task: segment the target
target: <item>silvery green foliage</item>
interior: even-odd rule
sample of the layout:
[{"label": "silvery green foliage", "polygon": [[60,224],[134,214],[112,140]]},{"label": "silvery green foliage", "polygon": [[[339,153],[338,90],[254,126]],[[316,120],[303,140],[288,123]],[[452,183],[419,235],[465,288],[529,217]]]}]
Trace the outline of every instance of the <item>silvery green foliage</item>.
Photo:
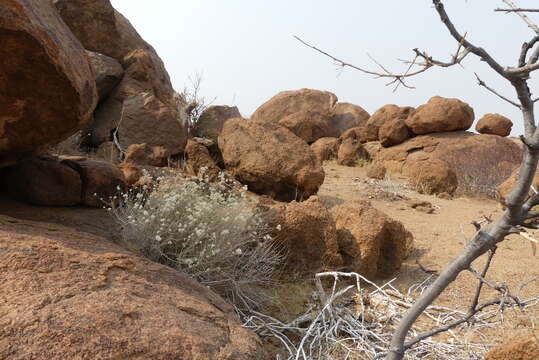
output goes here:
[{"label": "silvery green foliage", "polygon": [[270,282],[275,271],[283,259],[282,253],[269,234],[267,226],[241,191],[235,190],[222,174],[217,184],[210,184],[200,179],[186,179],[179,175],[157,178],[152,186],[144,186],[141,191],[122,194],[120,202],[110,208],[122,228],[122,237],[124,242],[152,260],[168,265],[186,273],[225,296],[239,307],[252,307],[264,300],[258,296],[260,292],[257,286],[266,285]]}]

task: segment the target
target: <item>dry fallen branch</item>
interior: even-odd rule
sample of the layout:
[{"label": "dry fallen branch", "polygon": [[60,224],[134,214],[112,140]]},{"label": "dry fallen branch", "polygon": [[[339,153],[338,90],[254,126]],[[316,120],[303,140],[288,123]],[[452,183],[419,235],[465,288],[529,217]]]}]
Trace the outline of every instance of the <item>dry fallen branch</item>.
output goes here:
[{"label": "dry fallen branch", "polygon": [[[412,306],[415,300],[413,295],[424,292],[432,280],[432,275],[421,283],[411,287],[405,296],[392,285],[393,280],[380,286],[356,273],[327,272],[316,274],[316,297],[319,302],[312,310],[288,323],[284,323],[267,315],[254,311],[245,318],[245,327],[255,330],[262,338],[273,338],[281,342],[286,360],[305,360],[347,358],[380,359],[386,356],[389,343],[396,325],[402,318],[404,312]],[[463,341],[465,333],[473,333],[482,337],[482,331],[491,328],[501,321],[500,311],[516,305],[499,298],[477,306],[478,295],[472,305],[475,310],[466,312],[441,306],[429,306],[424,313],[422,327],[428,325],[435,329],[423,333],[419,326],[412,327],[410,334],[413,338],[406,344],[409,349],[405,359],[418,359],[428,355],[431,360],[451,360],[482,359],[489,349],[489,345]],[[430,337],[447,330],[450,337],[450,341],[438,341]],[[539,298],[525,300],[519,299],[520,305],[524,308],[538,304]],[[333,282],[328,292],[322,285],[322,278],[332,278]],[[340,286],[342,281],[353,284]],[[494,310],[487,309],[499,305]],[[366,285],[373,290],[368,291]],[[484,285],[480,282],[479,289]],[[490,266],[490,260],[485,267]]]}]

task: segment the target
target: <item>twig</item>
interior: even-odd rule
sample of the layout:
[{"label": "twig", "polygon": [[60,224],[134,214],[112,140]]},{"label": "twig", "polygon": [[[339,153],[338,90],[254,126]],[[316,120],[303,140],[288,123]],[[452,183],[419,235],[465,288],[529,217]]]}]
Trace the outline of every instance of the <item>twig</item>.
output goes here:
[{"label": "twig", "polygon": [[539,9],[531,9],[519,8],[510,0],[501,0],[511,8],[507,9],[502,9],[498,8],[493,11],[501,11],[507,13],[515,12],[527,25],[530,28],[537,34],[539,35],[539,27],[524,13],[529,12],[539,12]]},{"label": "twig", "polygon": [[508,13],[513,12],[539,12],[539,9],[523,8],[510,9],[502,8],[497,8],[493,10],[496,12],[504,12]]},{"label": "twig", "polygon": [[478,85],[483,87],[485,88],[492,93],[505,101],[518,108],[521,109],[521,106],[515,102],[498,93],[497,91],[490,87],[481,79],[479,77],[477,73],[474,73],[478,82]]}]

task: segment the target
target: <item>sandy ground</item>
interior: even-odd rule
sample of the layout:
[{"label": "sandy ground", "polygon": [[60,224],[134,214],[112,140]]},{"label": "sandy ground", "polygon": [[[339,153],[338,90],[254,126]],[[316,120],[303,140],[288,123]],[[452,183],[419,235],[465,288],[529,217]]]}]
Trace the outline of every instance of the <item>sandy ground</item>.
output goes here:
[{"label": "sandy ground", "polygon": [[[432,196],[419,194],[399,185],[399,180],[395,178],[395,185],[391,189],[409,198],[428,201],[434,206],[435,212],[431,215],[409,208],[405,200],[369,199],[369,194],[361,184],[361,179],[365,179],[366,167],[342,167],[333,162],[327,162],[324,167],[326,172],[326,179],[318,194],[329,206],[347,201],[353,201],[357,199],[369,200],[373,206],[395,219],[401,221],[414,236],[414,249],[397,274],[394,284],[402,291],[406,290],[410,285],[419,283],[429,276],[417,263],[429,270],[439,270],[460,253],[475,231],[472,221],[482,220],[486,216],[496,219],[504,212],[499,203],[493,200],[462,198],[447,200]],[[519,293],[519,286],[524,282],[539,276],[539,258],[533,255],[530,242],[517,235],[513,235],[500,244],[486,279],[506,284],[515,295]],[[456,281],[439,299],[437,303],[465,310],[471,301],[477,285],[477,280],[470,273],[463,273]],[[517,311],[508,311],[505,323],[494,328],[489,335],[495,340],[501,340],[516,329],[534,328],[539,314],[539,305],[528,310],[523,314]],[[525,287],[521,293],[523,297],[539,297],[539,281],[535,281]],[[497,293],[487,289],[481,299],[486,302],[497,297]],[[474,262],[474,268],[480,270],[485,261],[486,255]],[[379,279],[380,284],[391,279]]]}]

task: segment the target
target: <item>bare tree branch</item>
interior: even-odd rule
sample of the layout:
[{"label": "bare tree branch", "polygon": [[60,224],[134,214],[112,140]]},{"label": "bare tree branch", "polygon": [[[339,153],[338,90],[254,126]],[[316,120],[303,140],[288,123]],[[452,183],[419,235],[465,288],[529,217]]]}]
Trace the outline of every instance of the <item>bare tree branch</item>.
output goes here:
[{"label": "bare tree branch", "polygon": [[477,73],[474,73],[478,82],[478,85],[483,87],[505,101],[516,107],[520,109],[521,107],[520,105],[513,101],[500,94],[495,90],[487,85],[482,79],[480,79]]},{"label": "bare tree branch", "polygon": [[[519,9],[516,5],[512,0],[502,0],[503,2],[509,6],[528,26],[530,28],[538,35],[539,35],[539,26],[532,21],[523,11],[514,11],[515,10]],[[534,10],[532,9],[526,9],[529,10]],[[530,11],[533,12],[535,11]]]},{"label": "bare tree branch", "polygon": [[505,71],[501,65],[495,60],[491,57],[489,53],[482,48],[476,46],[471,43],[462,36],[457,30],[449,18],[445,10],[445,8],[441,0],[433,0],[433,3],[437,11],[440,16],[441,20],[446,26],[452,36],[468,50],[473,53],[487,63],[492,68],[502,76],[506,77]]},{"label": "bare tree branch", "polygon": [[[317,47],[308,43],[299,37],[294,35],[294,38],[304,45],[328,57],[337,63],[341,68],[348,67],[367,74],[375,76],[375,78],[389,78],[393,80],[386,84],[386,86],[397,83],[395,91],[399,84],[409,88],[415,88],[408,85],[403,81],[407,78],[413,77],[422,73],[435,66],[442,67],[448,67],[460,64],[469,53],[467,50],[462,50],[462,44],[459,44],[457,51],[452,57],[452,61],[446,62],[435,60],[430,56],[424,52],[414,49],[416,56],[412,61],[404,61],[405,63],[410,65],[404,73],[397,74],[391,72],[368,54],[369,58],[378,66],[383,70],[383,73],[365,69],[340,59]],[[419,66],[419,70],[411,71],[411,70],[414,65]],[[417,62],[417,58],[422,58],[424,62]]]},{"label": "bare tree branch", "polygon": [[508,9],[502,8],[497,8],[493,10],[496,12],[504,12],[508,13],[513,12],[539,12],[539,9],[523,8]]},{"label": "bare tree branch", "polygon": [[[526,63],[526,58],[528,53],[530,49],[532,49],[539,40],[539,36],[535,36],[532,40],[523,44],[522,47],[521,53],[519,58],[519,62],[518,66],[521,67],[525,66],[527,62]],[[529,64],[534,63],[537,61],[537,54],[534,53],[532,56],[529,61]]]}]

